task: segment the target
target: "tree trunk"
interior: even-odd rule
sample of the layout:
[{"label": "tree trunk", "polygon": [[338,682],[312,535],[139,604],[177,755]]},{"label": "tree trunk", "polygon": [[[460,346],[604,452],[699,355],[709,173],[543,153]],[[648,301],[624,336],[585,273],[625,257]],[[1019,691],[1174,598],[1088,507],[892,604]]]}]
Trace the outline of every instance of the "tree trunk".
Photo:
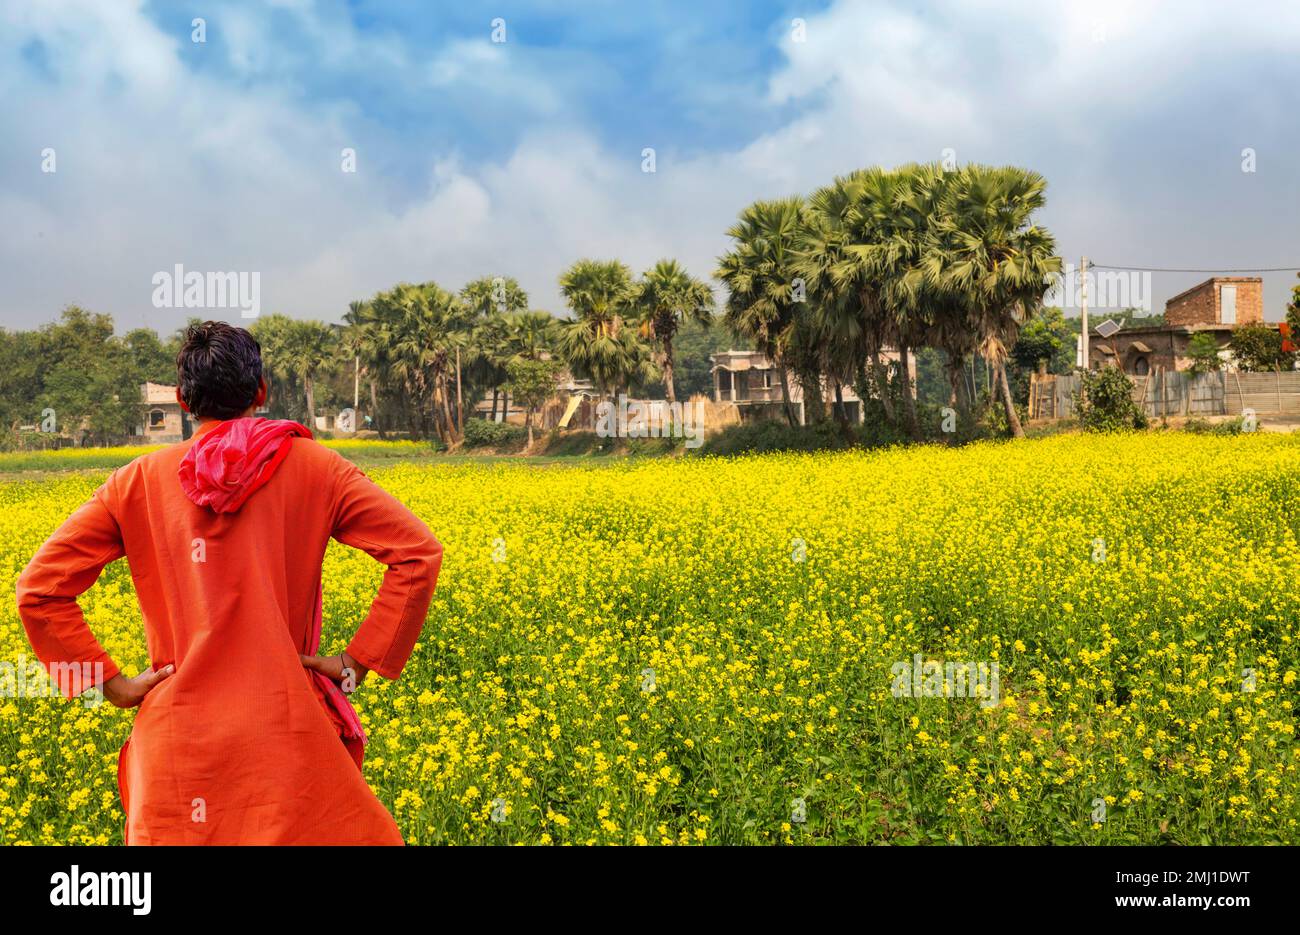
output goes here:
[{"label": "tree trunk", "polygon": [[423,431],[422,421],[418,416],[418,406],[412,406],[410,402],[410,394],[402,401],[402,406],[408,426],[408,431],[412,440],[419,438],[427,437]]},{"label": "tree trunk", "polygon": [[899,351],[900,375],[904,416],[907,431],[914,441],[921,441],[923,437],[921,431],[918,420],[911,385],[909,361],[909,349],[906,341],[899,341]]},{"label": "tree trunk", "polygon": [[1009,425],[1014,438],[1024,438],[1025,434],[1015,409],[1006,375],[1005,362],[999,362],[996,367],[998,379]]},{"label": "tree trunk", "polygon": [[456,347],[456,420],[455,425],[458,438],[463,434],[463,420],[464,412],[462,394],[462,382],[460,346]]},{"label": "tree trunk", "polygon": [[444,387],[442,396],[443,410],[443,415],[447,425],[449,437],[452,442],[458,442],[460,438],[459,432],[456,426],[456,420],[451,395],[451,387],[448,385]]},{"label": "tree trunk", "polygon": [[443,393],[440,387],[436,387],[434,398],[432,402],[432,411],[433,429],[443,443],[450,448],[453,444],[455,439],[450,427],[450,421],[447,408],[443,397]]},{"label": "tree trunk", "polygon": [[842,385],[836,376],[834,393],[835,399],[835,415],[838,422],[843,426],[847,427],[848,421],[844,403]]},{"label": "tree trunk", "polygon": [[385,434],[379,420],[379,409],[377,399],[377,388],[374,380],[370,378],[369,386],[372,421],[381,441],[385,439]]},{"label": "tree trunk", "polygon": [[533,411],[531,407],[529,407],[526,412],[527,445],[530,450],[534,440],[532,420]]},{"label": "tree trunk", "polygon": [[819,424],[825,421],[825,408],[819,374],[814,373],[800,372],[799,377],[804,402],[805,418],[812,423]]},{"label": "tree trunk", "polygon": [[663,363],[663,376],[667,402],[672,403],[676,401],[674,381],[674,365],[673,350],[671,340],[666,338],[664,342]]},{"label": "tree trunk", "polygon": [[798,425],[798,420],[795,415],[789,392],[789,382],[787,370],[784,364],[778,364],[778,370],[782,394],[783,406],[787,419],[788,423],[791,427]]},{"label": "tree trunk", "polygon": [[960,415],[962,422],[969,421],[971,406],[965,375],[964,361],[958,356],[949,351],[947,355],[946,369],[952,394],[951,401]]},{"label": "tree trunk", "polygon": [[872,379],[886,417],[891,424],[896,424],[896,416],[886,374],[878,350],[872,350],[870,355]]},{"label": "tree trunk", "polygon": [[492,404],[490,417],[489,421],[496,422],[497,420],[497,408],[500,391],[499,388],[494,386],[492,392]]},{"label": "tree trunk", "polygon": [[315,431],[314,385],[311,374],[303,374],[305,389],[307,412],[307,426],[310,430]]}]

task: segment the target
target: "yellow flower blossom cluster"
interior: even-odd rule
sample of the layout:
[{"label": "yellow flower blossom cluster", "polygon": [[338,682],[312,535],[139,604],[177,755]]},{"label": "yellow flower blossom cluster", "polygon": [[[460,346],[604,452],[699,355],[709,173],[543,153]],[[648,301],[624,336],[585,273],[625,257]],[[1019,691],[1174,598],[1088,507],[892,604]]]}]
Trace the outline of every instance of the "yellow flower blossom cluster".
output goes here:
[{"label": "yellow flower blossom cluster", "polygon": [[[400,681],[369,680],[355,697],[370,737],[365,775],[412,843],[673,844],[744,843],[1297,843],[1300,748],[1296,740],[1300,618],[1300,442],[1284,437],[1153,434],[861,453],[635,460],[609,465],[395,463],[371,475],[427,521],[447,550],[425,633]],[[120,843],[122,819],[113,770],[132,715],[109,705],[0,696],[0,842]],[[74,473],[0,483],[0,581],[7,590],[44,537],[93,490],[104,474]],[[366,612],[383,570],[365,555],[333,543],[325,560],[325,653],[339,650]],[[127,563],[116,562],[82,599],[91,627],[129,672],[148,664]],[[914,659],[997,667],[996,696],[896,695],[891,668]],[[32,657],[11,599],[0,610],[0,662]]]}]

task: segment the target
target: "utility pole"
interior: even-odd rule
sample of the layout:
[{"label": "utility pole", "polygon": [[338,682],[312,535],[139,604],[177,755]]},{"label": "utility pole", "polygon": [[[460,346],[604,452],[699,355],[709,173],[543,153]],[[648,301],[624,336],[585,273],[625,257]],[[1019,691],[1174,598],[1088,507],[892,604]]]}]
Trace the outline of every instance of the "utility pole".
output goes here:
[{"label": "utility pole", "polygon": [[1085,254],[1081,259],[1080,271],[1081,281],[1081,342],[1082,368],[1086,370],[1090,368],[1089,325],[1088,320],[1088,282],[1087,277],[1088,259]]}]

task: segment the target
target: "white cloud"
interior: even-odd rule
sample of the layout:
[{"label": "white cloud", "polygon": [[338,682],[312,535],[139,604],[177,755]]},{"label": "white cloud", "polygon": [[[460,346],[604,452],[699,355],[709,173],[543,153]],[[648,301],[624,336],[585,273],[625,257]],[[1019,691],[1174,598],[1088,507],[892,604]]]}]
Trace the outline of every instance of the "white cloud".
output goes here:
[{"label": "white cloud", "polygon": [[[114,314],[122,328],[147,323],[168,332],[181,317],[149,307],[151,274],[179,262],[192,269],[261,271],[264,310],[337,320],[350,301],[402,280],[435,279],[453,289],[474,276],[500,272],[518,276],[538,306],[561,311],[555,277],[579,256],[619,257],[640,271],[662,256],[676,256],[698,275],[709,276],[737,211],[753,199],[807,191],[856,166],[933,159],[952,146],[961,160],[1014,161],[1040,169],[1052,183],[1048,220],[1067,254],[1086,251],[1169,266],[1218,261],[1300,262],[1294,227],[1296,132],[1273,119],[1287,90],[1262,86],[1217,128],[1202,126],[1199,94],[1246,80],[1251,65],[1274,60],[1293,77],[1300,11],[1279,3],[1253,15],[1224,16],[1215,5],[1065,4],[1050,9],[1026,0],[985,0],[914,11],[911,5],[840,3],[807,20],[807,42],[794,43],[781,22],[773,36],[786,60],[767,83],[768,112],[788,114],[741,146],[702,153],[669,140],[657,153],[657,173],[642,173],[639,149],[615,152],[573,114],[574,75],[487,42],[453,42],[417,64],[389,37],[358,37],[347,23],[294,11],[322,57],[373,55],[377,68],[412,69],[435,92],[515,101],[525,122],[508,157],[471,164],[448,126],[444,145],[427,153],[427,186],[397,199],[383,162],[357,133],[352,103],[305,102],[290,83],[267,81],[226,82],[182,64],[183,36],[164,35],[137,3],[30,5],[0,7],[0,86],[23,105],[5,111],[0,160],[0,325],[17,326],[48,320],[71,300]],[[275,72],[277,51],[258,16],[224,14],[219,26],[237,40],[245,77]],[[40,36],[59,82],[48,84],[17,62],[30,38]],[[1167,135],[1183,128],[1203,134],[1184,164],[1163,165]],[[1259,136],[1261,172],[1244,180],[1237,168],[1238,135]],[[1253,210],[1225,240],[1217,222],[1239,196]],[[42,175],[38,155],[45,145],[58,148],[59,173]],[[341,146],[358,148],[359,172],[338,170]],[[1223,167],[1202,141],[1223,136]],[[1188,283],[1157,281],[1157,301]],[[1098,19],[1105,25],[1104,42],[1091,41]]]}]

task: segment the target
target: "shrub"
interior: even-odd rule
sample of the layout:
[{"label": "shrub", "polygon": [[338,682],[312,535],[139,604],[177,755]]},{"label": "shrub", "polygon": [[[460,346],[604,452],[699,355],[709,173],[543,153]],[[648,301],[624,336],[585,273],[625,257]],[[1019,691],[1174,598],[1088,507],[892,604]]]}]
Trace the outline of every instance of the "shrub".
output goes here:
[{"label": "shrub", "polygon": [[466,448],[517,448],[523,444],[526,434],[524,427],[502,422],[475,418],[466,421],[464,429],[463,443]]},{"label": "shrub", "polygon": [[1188,433],[1221,436],[1233,436],[1243,434],[1243,421],[1239,418],[1217,423],[1212,423],[1207,420],[1198,418],[1191,418],[1184,424],[1183,430]]},{"label": "shrub", "polygon": [[801,451],[838,450],[852,447],[856,440],[851,430],[847,435],[833,419],[807,426],[790,426],[786,422],[774,420],[761,420],[726,427],[715,435],[706,435],[705,444],[696,451],[713,455],[727,455],[784,451]]},{"label": "shrub", "polygon": [[1133,398],[1134,383],[1118,367],[1106,366],[1096,371],[1081,371],[1080,387],[1074,394],[1075,411],[1080,424],[1087,432],[1112,432],[1146,428],[1148,419]]},{"label": "shrub", "polygon": [[1259,372],[1278,369],[1289,370],[1294,364],[1297,356],[1295,352],[1283,350],[1283,338],[1278,330],[1262,324],[1246,324],[1234,328],[1230,339],[1229,348],[1238,366],[1243,370]]},{"label": "shrub", "polygon": [[1216,339],[1209,333],[1202,332],[1194,335],[1188,343],[1188,354],[1192,362],[1188,370],[1195,374],[1213,372],[1221,369],[1223,362],[1219,355],[1219,348]]}]

